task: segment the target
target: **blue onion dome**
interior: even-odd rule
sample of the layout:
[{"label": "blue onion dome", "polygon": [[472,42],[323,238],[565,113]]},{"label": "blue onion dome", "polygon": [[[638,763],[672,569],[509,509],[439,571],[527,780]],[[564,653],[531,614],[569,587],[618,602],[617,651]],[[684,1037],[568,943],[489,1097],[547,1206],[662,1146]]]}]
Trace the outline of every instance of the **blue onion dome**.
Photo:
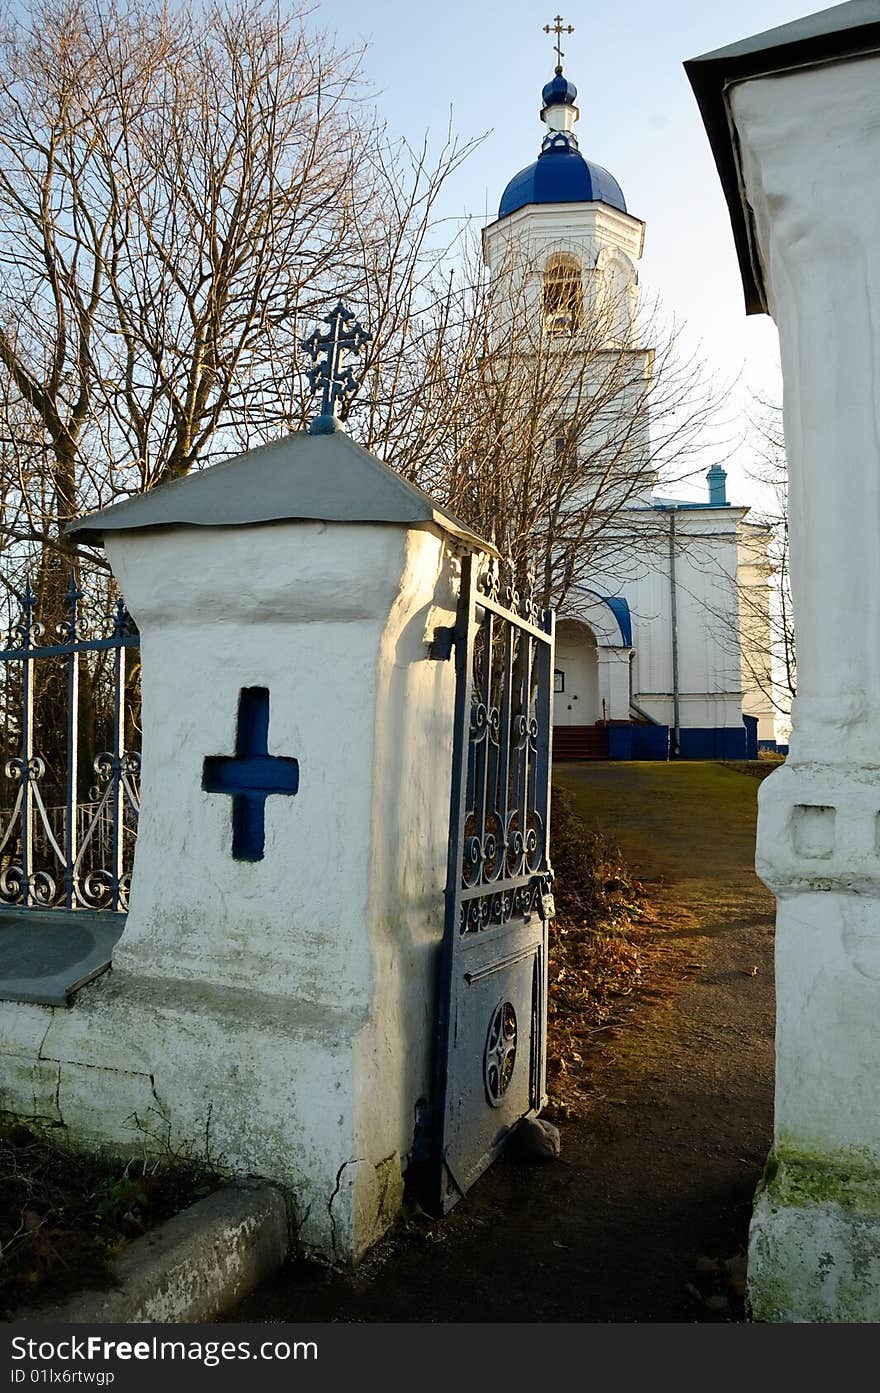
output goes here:
[{"label": "blue onion dome", "polygon": [[579,202],[601,202],[624,213],[628,212],[626,202],[619,184],[606,168],[584,158],[580,153],[573,127],[579,115],[576,105],[577,89],[564,75],[561,67],[557,67],[553,79],[544,86],[542,94],[544,105],[540,115],[548,128],[538,160],[515,175],[506,187],[500,203],[498,217],[502,218],[526,206]]},{"label": "blue onion dome", "polygon": [[577,97],[577,87],[565,77],[561,68],[557,68],[553,79],[545,85],[542,91],[543,108],[558,104],[573,105]]},{"label": "blue onion dome", "polygon": [[604,167],[585,159],[576,149],[552,147],[544,151],[536,162],[516,174],[508,184],[502,196],[498,216],[502,218],[530,204],[546,204],[580,202],[602,202],[622,212],[627,212],[624,195],[616,179]]}]

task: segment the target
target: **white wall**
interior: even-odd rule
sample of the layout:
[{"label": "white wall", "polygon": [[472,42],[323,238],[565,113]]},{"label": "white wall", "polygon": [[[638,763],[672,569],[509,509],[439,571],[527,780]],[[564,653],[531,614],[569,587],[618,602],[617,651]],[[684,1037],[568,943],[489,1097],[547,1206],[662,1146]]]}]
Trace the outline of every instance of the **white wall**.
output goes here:
[{"label": "white wall", "polygon": [[771,593],[773,569],[768,556],[770,537],[766,529],[744,521],[739,532],[737,574],[742,661],[743,711],[758,718],[758,738],[764,741],[777,739],[777,710],[774,704],[773,661],[774,635],[771,620]]},{"label": "white wall", "polygon": [[596,637],[586,625],[562,618],[557,624],[555,668],[564,674],[564,691],[554,696],[554,724],[558,726],[577,726],[590,725],[603,718],[600,695]]},{"label": "white wall", "polygon": [[[71,1142],[126,1150],[207,1149],[231,1173],[256,1173],[283,1183],[293,1194],[303,1244],[340,1261],[359,1256],[398,1211],[418,1100],[429,1095],[448,840],[454,664],[429,660],[428,644],[435,628],[453,622],[456,563],[436,529],[289,522],[273,526],[122,534],[107,545],[114,570],[141,631],[144,675],[142,809],[128,922],[109,974],[82,991],[69,1011],[0,1003],[0,1072],[5,1107],[65,1128]],[[233,752],[239,691],[257,684],[270,690],[269,750],[300,760],[299,793],[267,801],[265,858],[255,863],[231,858],[231,799],[201,789],[203,758]]]},{"label": "white wall", "polygon": [[880,61],[875,54],[739,83],[728,94],[753,249],[780,333],[789,488],[791,575],[798,644],[798,684],[789,761],[760,786],[756,867],[777,898],[777,1054],[774,1152],[756,1201],[750,1235],[749,1296],[757,1320],[871,1322],[880,1321],[880,1034],[876,1028],[880,969],[880,838],[878,834],[878,751],[880,747],[880,547],[880,434],[880,259],[877,231],[880,220]]},{"label": "white wall", "polygon": [[[688,509],[675,512],[675,570],[677,610],[679,689],[681,725],[694,728],[741,726],[742,707],[737,584],[737,528],[743,509]],[[668,511],[630,509],[620,513],[611,547],[614,559],[609,570],[603,573],[601,551],[596,560],[595,589],[623,596],[629,602],[633,631],[633,694],[636,702],[664,724],[673,724],[672,632]],[[627,553],[625,565],[617,560],[622,549]]]}]

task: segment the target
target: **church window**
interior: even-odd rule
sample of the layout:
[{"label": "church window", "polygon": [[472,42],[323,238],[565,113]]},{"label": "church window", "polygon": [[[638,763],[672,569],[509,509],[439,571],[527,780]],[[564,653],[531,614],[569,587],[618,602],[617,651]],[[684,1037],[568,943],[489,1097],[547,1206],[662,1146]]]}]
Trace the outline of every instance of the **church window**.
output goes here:
[{"label": "church window", "polygon": [[580,263],[574,256],[559,254],[548,259],[543,278],[543,324],[545,333],[551,336],[571,336],[583,326],[583,289]]}]

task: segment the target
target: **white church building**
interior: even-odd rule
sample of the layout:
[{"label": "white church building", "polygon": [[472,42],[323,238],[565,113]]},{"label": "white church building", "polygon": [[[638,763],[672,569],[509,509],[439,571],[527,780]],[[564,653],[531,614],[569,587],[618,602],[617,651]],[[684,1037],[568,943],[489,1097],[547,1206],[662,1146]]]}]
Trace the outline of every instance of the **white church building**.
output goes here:
[{"label": "white church building", "polygon": [[[747,522],[748,507],[734,506],[727,498],[725,470],[716,464],[708,470],[705,500],[698,502],[665,496],[651,458],[649,408],[634,435],[632,449],[641,452],[625,498],[593,556],[584,583],[574,586],[558,619],[555,682],[554,751],[557,758],[756,758],[759,746],[775,747],[769,652],[771,572],[764,529]],[[606,169],[582,157],[575,132],[577,90],[559,65],[543,91],[541,117],[548,129],[537,160],[515,175],[504,189],[497,218],[483,231],[483,256],[493,282],[509,281],[516,304],[543,318],[543,332],[565,340],[564,351],[575,356],[604,304],[602,327],[611,354],[627,351],[633,365],[633,408],[654,368],[651,348],[635,346],[639,264],[646,225],[629,211],[620,185]]]}]

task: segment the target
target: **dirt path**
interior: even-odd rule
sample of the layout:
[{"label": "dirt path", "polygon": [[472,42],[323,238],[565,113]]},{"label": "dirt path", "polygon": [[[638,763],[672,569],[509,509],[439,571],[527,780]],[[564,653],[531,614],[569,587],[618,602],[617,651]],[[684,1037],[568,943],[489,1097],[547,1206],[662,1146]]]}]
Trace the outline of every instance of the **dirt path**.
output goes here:
[{"label": "dirt path", "polygon": [[561,767],[556,776],[573,790],[581,812],[617,838],[659,910],[668,949],[682,969],[662,991],[649,988],[618,1032],[608,1032],[588,1063],[595,1098],[588,1118],[563,1124],[562,1161],[536,1170],[504,1157],[443,1222],[412,1221],[387,1241],[352,1278],[300,1264],[292,1266],[228,1316],[229,1320],[689,1322],[740,1319],[742,1306],[725,1278],[698,1270],[698,1259],[727,1259],[744,1250],[752,1194],[770,1144],[772,1100],[772,900],[752,871],[757,780],[714,764],[601,764]]}]

